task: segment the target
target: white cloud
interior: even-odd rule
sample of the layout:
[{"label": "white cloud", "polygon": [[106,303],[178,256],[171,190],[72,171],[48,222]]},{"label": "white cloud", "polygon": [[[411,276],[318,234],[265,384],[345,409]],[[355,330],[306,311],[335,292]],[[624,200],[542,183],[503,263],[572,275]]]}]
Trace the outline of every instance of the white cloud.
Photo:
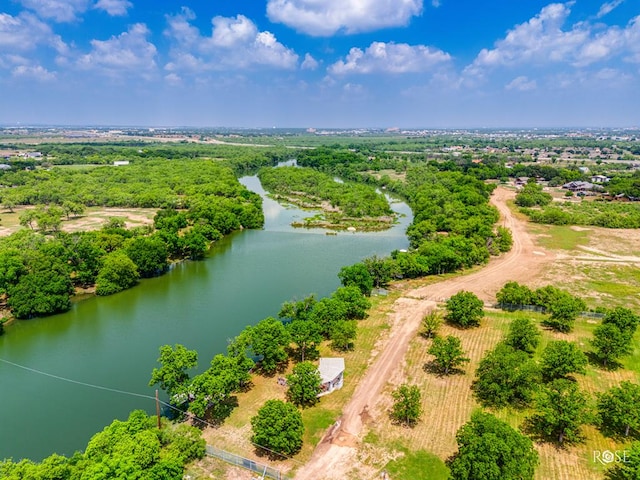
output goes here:
[{"label": "white cloud", "polygon": [[70,22],[76,20],[78,14],[86,11],[90,4],[90,0],[19,0],[24,7],[34,11],[42,18],[49,19],[59,22]]},{"label": "white cloud", "polygon": [[216,16],[212,20],[212,32],[210,37],[202,36],[197,28],[188,22],[196,17],[190,9],[183,9],[181,14],[167,17],[168,27],[165,32],[175,43],[171,50],[170,55],[172,60],[165,68],[169,70],[184,70],[196,73],[207,70],[225,70],[244,69],[256,66],[264,66],[285,69],[294,69],[298,62],[298,55],[278,41],[271,32],[258,30],[257,26],[245,16],[227,17]]},{"label": "white cloud", "polygon": [[439,8],[441,5],[441,1],[439,0],[432,0],[432,2],[431,3],[434,8]]},{"label": "white cloud", "polygon": [[352,48],[344,61],[340,60],[329,67],[330,74],[343,75],[352,73],[359,74],[366,74],[379,72],[397,74],[429,71],[434,67],[448,63],[451,59],[450,55],[441,50],[426,46],[378,42],[373,42],[365,51],[358,48]]},{"label": "white cloud", "polygon": [[50,81],[55,80],[56,74],[39,65],[20,65],[15,67],[12,71],[12,77],[31,78],[40,81]]},{"label": "white cloud", "polygon": [[308,53],[306,53],[303,61],[301,65],[302,70],[303,69],[310,70],[314,70],[318,68],[319,64],[319,63],[313,56]]},{"label": "white cloud", "polygon": [[96,9],[103,10],[111,16],[124,16],[128,13],[128,9],[134,5],[128,0],[98,0],[94,7]]},{"label": "white cloud", "polygon": [[139,23],[131,26],[128,31],[104,41],[96,40],[91,41],[92,48],[91,52],[80,57],[77,64],[82,68],[96,70],[111,76],[117,76],[125,72],[146,76],[156,68],[155,58],[157,51],[155,46],[146,40],[150,32],[147,26]]},{"label": "white cloud", "polygon": [[422,14],[423,0],[269,0],[267,4],[267,15],[272,22],[282,23],[299,31],[314,36],[330,36],[340,31],[350,34],[406,25],[412,17]]},{"label": "white cloud", "polygon": [[576,24],[570,31],[563,31],[561,28],[570,12],[569,4],[550,4],[542,9],[540,13],[526,22],[517,26],[508,32],[505,38],[496,42],[494,49],[482,49],[472,64],[466,69],[466,73],[481,74],[483,69],[501,66],[509,66],[523,63],[538,64],[566,61],[589,37],[589,31],[584,24]]},{"label": "white cloud", "polygon": [[175,73],[169,73],[164,77],[166,82],[171,86],[178,86],[182,85],[182,78],[178,75]]},{"label": "white cloud", "polygon": [[608,14],[624,2],[624,0],[612,0],[614,1],[606,2],[601,5],[601,6],[598,13],[597,12],[596,18],[601,18]]},{"label": "white cloud", "polygon": [[537,84],[535,80],[529,80],[529,78],[525,76],[519,76],[514,79],[508,84],[504,87],[508,90],[529,91],[537,89]]},{"label": "white cloud", "polygon": [[24,12],[15,17],[4,13],[0,13],[0,52],[4,51],[11,52],[19,51],[20,52],[32,50],[39,46],[49,46],[61,54],[65,53],[68,49],[67,45],[63,42],[60,36],[54,34],[50,27],[37,18],[32,14]]}]

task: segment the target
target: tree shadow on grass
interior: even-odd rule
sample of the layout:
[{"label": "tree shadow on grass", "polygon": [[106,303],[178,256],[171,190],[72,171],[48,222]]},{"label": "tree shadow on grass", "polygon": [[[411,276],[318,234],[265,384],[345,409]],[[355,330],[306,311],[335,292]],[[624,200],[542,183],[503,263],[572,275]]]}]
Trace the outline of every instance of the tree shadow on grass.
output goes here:
[{"label": "tree shadow on grass", "polygon": [[621,363],[617,361],[610,361],[605,365],[600,358],[596,356],[595,352],[590,351],[585,353],[587,357],[589,364],[600,369],[607,371],[614,371],[619,369],[623,367]]},{"label": "tree shadow on grass", "polygon": [[458,367],[450,368],[447,373],[433,360],[428,362],[423,365],[423,371],[441,378],[456,375],[465,375],[465,370]]}]

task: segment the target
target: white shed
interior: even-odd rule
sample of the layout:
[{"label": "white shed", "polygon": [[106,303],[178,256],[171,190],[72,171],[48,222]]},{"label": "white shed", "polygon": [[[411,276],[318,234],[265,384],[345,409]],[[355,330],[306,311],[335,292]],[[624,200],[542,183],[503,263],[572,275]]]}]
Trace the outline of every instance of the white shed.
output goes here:
[{"label": "white shed", "polygon": [[344,358],[325,358],[319,358],[319,365],[318,369],[321,377],[321,391],[320,396],[330,393],[335,390],[343,387],[343,379],[345,367]]}]

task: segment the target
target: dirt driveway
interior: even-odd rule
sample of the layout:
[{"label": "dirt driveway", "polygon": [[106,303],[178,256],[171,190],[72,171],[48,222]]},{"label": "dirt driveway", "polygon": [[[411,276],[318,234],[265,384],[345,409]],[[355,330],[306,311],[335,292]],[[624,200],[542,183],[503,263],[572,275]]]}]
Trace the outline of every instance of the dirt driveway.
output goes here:
[{"label": "dirt driveway", "polygon": [[505,202],[515,197],[515,192],[499,187],[492,196],[491,203],[497,207],[501,214],[501,223],[513,232],[513,248],[509,253],[491,260],[485,268],[470,274],[427,286],[409,290],[395,302],[390,334],[383,349],[372,364],[356,389],[353,396],[344,409],[341,417],[327,432],[319,444],[310,460],[296,475],[296,480],[315,480],[343,478],[357,465],[357,452],[363,432],[363,425],[387,381],[396,375],[402,367],[409,342],[416,335],[424,315],[439,302],[462,290],[471,291],[487,302],[495,301],[495,293],[509,280],[531,283],[553,259],[553,255],[535,246],[526,228],[526,223],[513,216]]}]

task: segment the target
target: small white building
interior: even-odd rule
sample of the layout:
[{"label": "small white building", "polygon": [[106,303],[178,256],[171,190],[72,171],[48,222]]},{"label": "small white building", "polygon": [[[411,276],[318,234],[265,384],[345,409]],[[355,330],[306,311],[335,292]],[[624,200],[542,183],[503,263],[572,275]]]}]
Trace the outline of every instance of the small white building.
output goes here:
[{"label": "small white building", "polygon": [[328,358],[324,357],[319,359],[319,365],[318,369],[321,377],[321,392],[318,396],[325,395],[343,387],[343,379],[345,367],[344,358]]},{"label": "small white building", "polygon": [[127,160],[123,160],[119,161],[114,161],[113,164],[115,166],[124,166],[129,165],[129,161]]},{"label": "small white building", "polygon": [[609,182],[610,179],[607,177],[603,175],[593,175],[591,178],[591,182],[595,184],[600,184]]}]

